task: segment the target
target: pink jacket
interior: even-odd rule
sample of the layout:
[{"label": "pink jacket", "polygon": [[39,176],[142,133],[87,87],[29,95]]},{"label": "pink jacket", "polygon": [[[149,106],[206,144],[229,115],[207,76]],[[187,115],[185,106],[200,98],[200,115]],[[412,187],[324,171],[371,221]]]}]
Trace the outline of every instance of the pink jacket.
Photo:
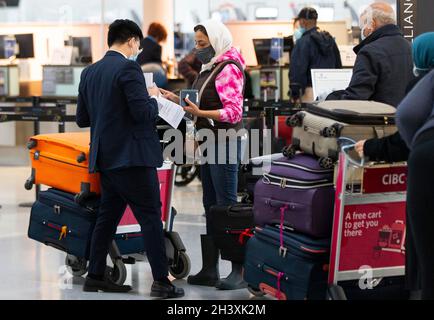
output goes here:
[{"label": "pink jacket", "polygon": [[[238,67],[233,64],[231,64],[224,67],[224,68],[218,75],[215,82],[215,86],[222,103],[222,109],[220,109],[220,121],[223,122],[236,123],[242,121],[243,105],[243,97],[244,75],[242,71],[240,71]],[[244,70],[246,66],[244,59],[238,51],[238,50],[233,47],[232,48],[216,60],[217,63],[223,61],[230,60],[234,60],[240,63]]]}]

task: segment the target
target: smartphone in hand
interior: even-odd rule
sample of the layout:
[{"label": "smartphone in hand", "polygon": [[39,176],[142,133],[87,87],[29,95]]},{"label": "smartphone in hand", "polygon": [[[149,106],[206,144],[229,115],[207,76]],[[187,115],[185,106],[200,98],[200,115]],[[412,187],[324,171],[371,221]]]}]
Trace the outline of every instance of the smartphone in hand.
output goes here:
[{"label": "smartphone in hand", "polygon": [[[180,91],[180,104],[183,108],[184,107],[188,105],[185,99],[188,98],[189,100],[197,105],[199,105],[199,94],[198,90],[190,89],[185,89]],[[193,120],[194,118],[194,116],[192,114],[188,113],[186,113],[184,117],[189,120]]]}]

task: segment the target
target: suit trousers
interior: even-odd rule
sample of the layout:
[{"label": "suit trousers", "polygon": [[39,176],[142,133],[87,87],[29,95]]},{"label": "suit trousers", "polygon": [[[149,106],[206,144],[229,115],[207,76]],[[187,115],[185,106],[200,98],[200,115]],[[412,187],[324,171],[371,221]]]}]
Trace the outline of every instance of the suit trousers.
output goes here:
[{"label": "suit trousers", "polygon": [[122,217],[127,205],[129,205],[141,227],[147,257],[152,270],[153,278],[157,280],[168,276],[168,261],[166,255],[163,227],[161,219],[161,207],[159,181],[156,168],[142,167],[132,167],[101,172],[101,203],[94,231],[92,236],[90,252],[89,274],[100,276],[104,275],[106,267],[106,261],[110,245],[116,232],[117,227]]}]

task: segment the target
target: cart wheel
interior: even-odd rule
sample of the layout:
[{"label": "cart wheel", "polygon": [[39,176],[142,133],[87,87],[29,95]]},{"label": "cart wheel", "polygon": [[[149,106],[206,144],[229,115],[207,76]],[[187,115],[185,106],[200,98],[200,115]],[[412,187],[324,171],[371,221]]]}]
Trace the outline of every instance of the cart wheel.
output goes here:
[{"label": "cart wheel", "polygon": [[302,119],[300,115],[298,114],[296,114],[288,118],[286,122],[287,126],[294,128],[294,127],[298,127],[302,125]]},{"label": "cart wheel", "polygon": [[322,168],[327,169],[332,169],[334,166],[334,162],[332,158],[328,157],[323,157],[319,159],[319,164]]},{"label": "cart wheel", "polygon": [[127,274],[126,266],[125,265],[121,259],[118,259],[114,261],[114,267],[107,267],[106,270],[106,274],[115,284],[119,285],[123,285],[126,280]]},{"label": "cart wheel", "polygon": [[87,261],[85,258],[79,258],[73,255],[67,254],[67,255],[65,259],[65,264],[67,267],[68,272],[74,276],[79,277],[83,276],[88,270]]},{"label": "cart wheel", "polygon": [[186,252],[182,251],[178,253],[180,254],[179,255],[178,264],[174,265],[169,268],[170,274],[177,279],[182,279],[189,275],[191,267],[191,262],[189,257]]},{"label": "cart wheel", "polygon": [[262,297],[266,295],[265,293],[258,289],[254,288],[249,285],[248,284],[247,290],[248,288],[248,291],[256,297]]},{"label": "cart wheel", "polygon": [[29,177],[31,178],[27,179],[24,186],[26,190],[31,190],[33,188],[34,182],[35,182],[33,177]]}]

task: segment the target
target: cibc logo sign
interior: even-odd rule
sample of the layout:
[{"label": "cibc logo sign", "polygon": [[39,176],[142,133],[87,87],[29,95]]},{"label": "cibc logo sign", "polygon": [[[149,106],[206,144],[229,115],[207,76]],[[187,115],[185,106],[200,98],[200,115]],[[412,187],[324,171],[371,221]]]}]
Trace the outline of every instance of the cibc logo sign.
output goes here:
[{"label": "cibc logo sign", "polygon": [[405,185],[406,183],[406,174],[404,173],[400,173],[402,174],[387,174],[383,176],[382,182],[384,186],[395,185],[400,185],[398,184]]},{"label": "cibc logo sign", "polygon": [[376,167],[368,168],[364,169],[363,178],[363,184],[362,189],[365,194],[379,193],[398,192],[405,192],[407,188],[407,166],[403,165],[402,166],[382,167]]}]

